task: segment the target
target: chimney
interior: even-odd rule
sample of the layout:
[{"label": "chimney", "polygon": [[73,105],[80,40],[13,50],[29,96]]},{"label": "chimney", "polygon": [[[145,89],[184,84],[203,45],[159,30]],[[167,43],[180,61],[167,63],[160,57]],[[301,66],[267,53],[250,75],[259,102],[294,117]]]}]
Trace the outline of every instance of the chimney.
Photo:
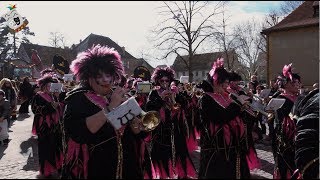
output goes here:
[{"label": "chimney", "polygon": [[82,42],[81,38],[80,40],[80,44]]},{"label": "chimney", "polygon": [[313,5],[314,13],[313,12],[313,17],[319,17],[319,1],[314,1]]},{"label": "chimney", "polygon": [[123,52],[123,55],[125,55],[125,47],[123,47],[125,46],[121,47]]}]

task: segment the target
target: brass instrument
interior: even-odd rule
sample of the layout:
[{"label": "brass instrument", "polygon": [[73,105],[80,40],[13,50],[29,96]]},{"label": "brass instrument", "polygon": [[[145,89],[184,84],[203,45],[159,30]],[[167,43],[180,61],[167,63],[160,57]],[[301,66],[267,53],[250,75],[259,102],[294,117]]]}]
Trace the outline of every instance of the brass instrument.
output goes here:
[{"label": "brass instrument", "polygon": [[193,90],[192,84],[188,83],[185,83],[184,86],[184,90],[188,93],[186,94],[191,95]]},{"label": "brass instrument", "polygon": [[[248,113],[255,117],[257,117],[260,112],[262,115],[267,117],[268,119],[268,120],[274,117],[273,113],[268,113],[262,110],[254,108],[251,104],[248,104],[249,108],[247,109],[245,109]],[[235,103],[242,107],[244,105],[242,104],[237,103],[241,101],[237,100],[239,99],[239,96],[233,93],[230,93],[231,100],[232,99],[233,99]]]},{"label": "brass instrument", "polygon": [[165,89],[171,93],[166,94],[165,97],[164,101],[167,103],[167,107],[170,109],[171,108],[174,110],[176,110],[180,108],[182,106],[178,103],[176,103],[175,98],[175,96],[174,87],[165,86]]},{"label": "brass instrument", "polygon": [[143,126],[143,130],[147,132],[154,130],[160,123],[160,116],[158,112],[156,111],[151,111],[147,112],[143,111],[141,113],[141,122]]},{"label": "brass instrument", "polygon": [[205,93],[202,89],[196,88],[192,91],[194,91],[193,93],[199,100]]}]

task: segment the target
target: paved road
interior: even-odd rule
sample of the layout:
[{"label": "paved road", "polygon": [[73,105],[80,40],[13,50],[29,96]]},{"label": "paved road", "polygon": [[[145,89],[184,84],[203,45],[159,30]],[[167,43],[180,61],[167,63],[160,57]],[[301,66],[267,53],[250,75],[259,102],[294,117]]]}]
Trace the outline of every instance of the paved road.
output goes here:
[{"label": "paved road", "polygon": [[[18,116],[18,120],[14,122],[9,130],[9,136],[10,141],[8,147],[0,146],[0,179],[33,179],[37,178],[39,165],[38,162],[38,158],[37,141],[31,137],[31,128],[33,120],[33,115],[31,112],[29,116]],[[263,144],[258,144],[256,145],[258,156],[261,162],[261,168],[251,171],[254,179],[272,179],[272,172],[274,164],[273,157],[271,151],[271,147]],[[199,152],[195,151],[192,155],[195,162],[196,167],[199,168],[198,156],[199,158]]]}]

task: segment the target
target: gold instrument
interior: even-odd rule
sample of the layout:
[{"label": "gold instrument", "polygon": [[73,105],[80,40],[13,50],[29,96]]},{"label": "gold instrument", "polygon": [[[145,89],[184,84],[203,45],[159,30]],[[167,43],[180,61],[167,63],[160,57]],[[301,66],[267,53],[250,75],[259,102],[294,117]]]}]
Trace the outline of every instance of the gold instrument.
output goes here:
[{"label": "gold instrument", "polygon": [[202,89],[198,88],[196,88],[192,91],[195,91],[193,93],[198,99],[202,97],[205,93]]},{"label": "gold instrument", "polygon": [[156,111],[151,111],[147,112],[143,111],[141,113],[141,122],[143,126],[143,130],[147,132],[154,130],[160,123],[160,116],[158,112]]},{"label": "gold instrument", "polygon": [[192,91],[192,85],[190,83],[186,83],[185,85],[185,89],[189,92]]},{"label": "gold instrument", "polygon": [[[245,109],[248,113],[255,117],[257,117],[260,112],[262,115],[267,117],[268,119],[269,121],[269,119],[274,117],[273,113],[268,113],[262,110],[255,108],[250,104],[247,104],[249,108]],[[237,103],[241,101],[239,101],[239,96],[233,93],[230,93],[231,100],[232,99],[233,99],[235,103],[242,107],[244,105],[242,104]]]},{"label": "gold instrument", "polygon": [[180,108],[182,106],[178,103],[176,103],[175,98],[175,92],[173,90],[174,88],[173,87],[165,86],[165,89],[170,92],[166,94],[164,98],[164,102],[165,101],[168,108],[170,109],[173,108],[171,109],[176,110]]}]

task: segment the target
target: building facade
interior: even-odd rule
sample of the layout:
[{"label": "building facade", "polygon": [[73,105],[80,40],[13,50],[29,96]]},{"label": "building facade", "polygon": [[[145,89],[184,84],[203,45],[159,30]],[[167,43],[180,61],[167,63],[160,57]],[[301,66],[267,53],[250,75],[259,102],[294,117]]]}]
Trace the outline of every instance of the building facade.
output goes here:
[{"label": "building facade", "polygon": [[293,71],[301,76],[301,80],[305,87],[310,87],[315,83],[319,82],[319,1],[306,1],[280,22],[276,25],[268,29],[263,30],[262,33],[267,36],[267,76],[268,80],[275,78],[278,74],[282,72],[282,69],[285,64],[293,63]]},{"label": "building facade", "polygon": [[[228,52],[229,62],[232,62],[232,66],[230,66],[230,69],[227,68],[226,54],[223,52],[218,52],[199,54],[195,54],[191,63],[191,68],[193,75],[193,81],[195,82],[199,82],[205,79],[207,75],[207,74],[211,69],[214,62],[215,61],[219,58],[224,58],[225,60],[224,65],[228,70],[233,70],[238,73],[244,78],[244,74],[246,73],[246,68],[248,68],[244,66],[238,61],[238,57],[235,51],[230,51]],[[186,65],[182,59],[187,59],[189,57],[187,56],[182,56],[182,58],[181,57],[176,57],[176,58],[172,66],[171,67],[176,71],[175,78],[179,80],[181,76],[189,76],[189,73]]]}]

